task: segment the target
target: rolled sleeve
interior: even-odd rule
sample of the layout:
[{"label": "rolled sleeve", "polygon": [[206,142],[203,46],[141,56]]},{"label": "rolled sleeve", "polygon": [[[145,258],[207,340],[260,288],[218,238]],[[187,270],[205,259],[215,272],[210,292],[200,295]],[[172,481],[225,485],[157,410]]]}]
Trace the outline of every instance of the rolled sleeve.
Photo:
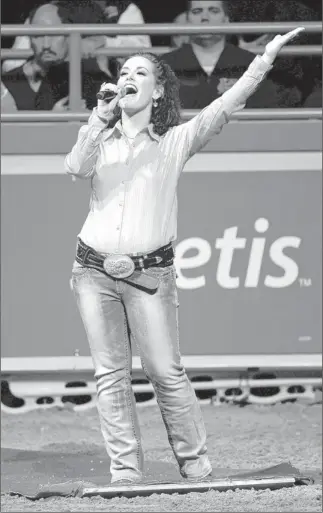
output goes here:
[{"label": "rolled sleeve", "polygon": [[98,155],[98,150],[104,129],[107,127],[107,121],[99,117],[96,108],[94,108],[87,125],[82,126],[79,131],[77,141],[70,153],[66,156],[64,164],[65,170],[68,174],[81,178],[91,178],[95,172],[95,166]]}]

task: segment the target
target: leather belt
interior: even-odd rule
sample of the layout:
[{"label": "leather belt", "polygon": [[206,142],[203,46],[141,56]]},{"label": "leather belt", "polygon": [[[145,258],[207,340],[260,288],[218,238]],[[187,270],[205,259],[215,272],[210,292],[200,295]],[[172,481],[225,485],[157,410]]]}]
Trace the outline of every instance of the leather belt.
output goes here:
[{"label": "leather belt", "polygon": [[116,279],[125,279],[129,278],[137,271],[142,271],[151,267],[165,267],[173,264],[174,256],[174,251],[171,243],[158,249],[150,253],[137,256],[132,256],[120,254],[113,254],[103,255],[97,252],[92,248],[84,243],[79,237],[76,252],[76,261],[84,266],[94,268],[109,275]]}]

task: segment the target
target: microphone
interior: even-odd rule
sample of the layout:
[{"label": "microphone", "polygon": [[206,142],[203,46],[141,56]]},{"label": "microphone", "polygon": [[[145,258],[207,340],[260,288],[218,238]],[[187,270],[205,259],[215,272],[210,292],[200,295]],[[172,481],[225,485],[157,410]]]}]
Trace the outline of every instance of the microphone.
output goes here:
[{"label": "microphone", "polygon": [[123,98],[126,94],[126,89],[124,88],[122,88],[116,92],[111,90],[104,90],[100,91],[96,94],[96,98],[100,100],[102,100],[108,103],[109,103],[117,96],[119,96],[119,99]]}]

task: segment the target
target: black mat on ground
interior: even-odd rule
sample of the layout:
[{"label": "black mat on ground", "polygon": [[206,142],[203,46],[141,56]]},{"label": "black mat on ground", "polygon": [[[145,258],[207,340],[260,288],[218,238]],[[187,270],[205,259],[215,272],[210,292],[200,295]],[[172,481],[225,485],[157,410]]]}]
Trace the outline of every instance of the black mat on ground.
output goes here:
[{"label": "black mat on ground", "polygon": [[[35,500],[43,497],[58,496],[82,496],[83,488],[92,487],[109,486],[110,480],[109,466],[110,462],[108,457],[104,451],[100,452],[100,448],[91,451],[75,453],[40,451],[29,451],[1,448],[2,467],[1,478],[1,492],[24,496]],[[241,469],[213,468],[213,479],[240,477],[260,479],[267,477],[295,477],[295,484],[309,484],[317,480],[313,473],[306,472],[302,473],[289,463],[284,462],[274,467],[257,469]],[[160,461],[152,461],[146,460],[143,484],[161,484],[186,482],[180,475],[177,467],[173,464]]]}]

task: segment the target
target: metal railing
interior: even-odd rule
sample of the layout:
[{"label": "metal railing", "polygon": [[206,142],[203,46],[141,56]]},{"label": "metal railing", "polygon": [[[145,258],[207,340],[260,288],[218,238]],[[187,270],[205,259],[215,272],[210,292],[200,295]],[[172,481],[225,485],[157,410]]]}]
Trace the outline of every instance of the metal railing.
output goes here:
[{"label": "metal railing", "polygon": [[[279,55],[299,56],[303,55],[307,56],[316,55],[322,55],[322,46],[318,45],[294,45],[282,49]],[[108,57],[120,57],[127,56],[136,51],[142,52],[147,51],[147,47],[114,47],[110,48],[99,48],[93,52],[93,56],[97,57],[98,56],[104,55]],[[24,49],[26,50],[8,49],[2,49],[1,54],[1,60],[10,59],[26,59],[32,56],[33,54],[32,50]],[[176,48],[166,46],[153,46],[151,50],[155,55],[162,55],[172,51]],[[250,46],[247,50],[255,54],[263,54],[265,46]]]},{"label": "metal railing", "polygon": [[[240,121],[251,120],[255,121],[272,120],[309,120],[322,119],[322,109],[308,109],[302,108],[288,109],[283,108],[281,109],[246,109],[232,115],[231,119]],[[15,113],[1,114],[1,121],[15,123],[20,122],[24,122],[28,123],[33,122],[63,122],[67,121],[76,122],[84,122],[88,120],[90,113],[86,111],[80,112],[71,110],[66,112],[36,111],[22,111]],[[189,120],[199,112],[199,110],[187,110],[182,111],[182,121]]]},{"label": "metal railing", "polygon": [[[25,111],[17,113],[2,114],[0,119],[4,122],[61,121],[82,121],[88,119],[88,113],[81,111],[82,99],[81,82],[82,36],[99,35],[111,36],[116,35],[184,35],[217,33],[222,34],[283,33],[287,32],[301,25],[307,33],[322,33],[322,22],[290,22],[286,23],[231,23],[227,25],[211,25],[207,26],[195,25],[160,24],[124,25],[115,24],[103,25],[67,24],[55,26],[1,25],[1,37],[11,36],[62,35],[69,36],[69,112],[63,113]],[[253,109],[238,113],[232,118],[237,119],[322,119],[322,109]],[[302,46],[292,45],[281,50],[280,55],[322,55],[322,45]],[[96,51],[94,55],[119,56],[127,56],[135,51],[146,50],[148,48],[103,48]],[[1,59],[27,58],[32,55],[31,51],[4,49],[1,53]],[[159,55],[171,50],[167,47],[153,47],[149,50]],[[197,111],[183,111],[183,119],[190,118]],[[254,54],[264,52],[264,47],[253,47]]]},{"label": "metal railing", "polygon": [[106,25],[102,24],[65,24],[54,26],[30,26],[32,25],[5,24],[1,26],[1,36],[34,35],[40,35],[44,34],[51,35],[68,35],[72,34],[93,35],[104,35],[108,36],[117,35],[178,35],[209,34],[213,32],[220,34],[241,34],[264,33],[270,33],[274,34],[287,32],[301,26],[305,28],[305,32],[310,33],[322,33],[322,22],[306,22],[296,21],[294,22],[253,23],[234,23],[217,25],[171,24],[167,23],[149,24],[110,24]]}]

